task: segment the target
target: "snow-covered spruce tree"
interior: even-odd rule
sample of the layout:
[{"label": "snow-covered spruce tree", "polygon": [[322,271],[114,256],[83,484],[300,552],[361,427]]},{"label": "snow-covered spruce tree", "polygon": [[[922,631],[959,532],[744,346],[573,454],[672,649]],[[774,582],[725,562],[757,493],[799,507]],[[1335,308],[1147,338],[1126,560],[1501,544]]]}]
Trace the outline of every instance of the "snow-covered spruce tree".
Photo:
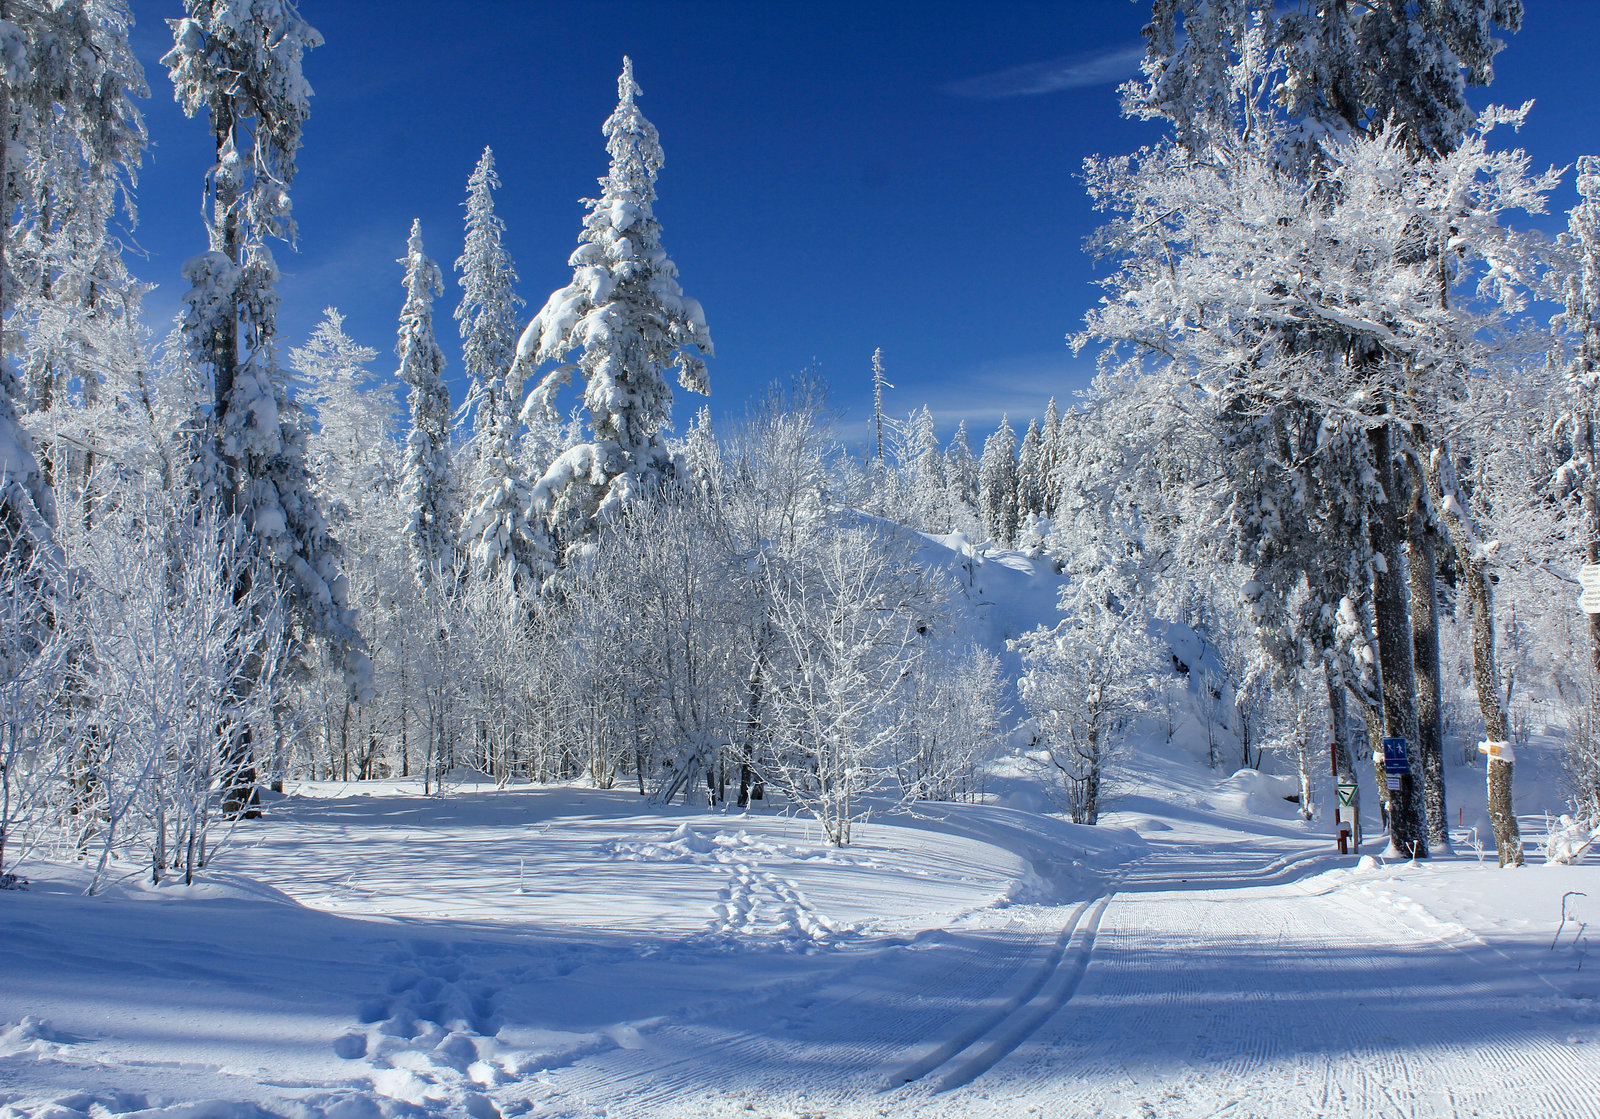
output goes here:
[{"label": "snow-covered spruce tree", "polygon": [[[170,21],[175,47],[163,57],[185,115],[208,114],[215,144],[215,163],[207,175],[209,251],[186,262],[183,330],[194,362],[211,379],[211,400],[196,419],[190,483],[204,500],[242,518],[289,609],[292,656],[301,657],[317,642],[342,662],[348,687],[359,696],[371,690],[371,666],[348,599],[337,550],[310,484],[303,433],[275,355],[277,270],[266,239],[294,240],[289,194],[312,92],[301,71],[303,53],[322,44],[321,35],[301,18],[292,0],[186,0],[187,17]],[[233,810],[248,802],[255,779],[254,747],[246,735],[234,750],[224,807]]]},{"label": "snow-covered spruce tree", "polygon": [[465,247],[455,265],[464,295],[455,312],[463,341],[463,361],[472,385],[462,411],[471,413],[473,429],[466,483],[465,520],[461,543],[476,577],[524,582],[549,572],[551,563],[543,533],[527,519],[531,488],[519,462],[521,384],[506,382],[516,356],[518,309],[524,301],[514,292],[517,275],[502,241],[504,224],[495,213],[492,192],[500,186],[491,149],[486,148],[468,182]]},{"label": "snow-covered spruce tree", "polygon": [[978,457],[972,451],[965,421],[963,418],[945,450],[945,474],[950,491],[951,503],[955,508],[967,510],[969,520],[980,516],[980,465]]},{"label": "snow-covered spruce tree", "polygon": [[91,287],[94,277],[124,281],[120,258],[108,243],[107,228],[119,193],[125,201],[145,144],[145,128],[133,99],[146,92],[142,70],[127,44],[131,17],[121,0],[7,0],[0,8],[0,269],[0,329],[14,330],[21,318],[29,326],[26,348],[10,336],[0,336],[0,553],[12,556],[19,569],[42,575],[34,555],[54,552],[55,498],[31,437],[19,424],[18,409],[27,399],[27,388],[10,365],[9,353],[52,354],[40,362],[45,386],[96,375],[77,342],[89,343],[91,334],[69,328],[106,309]]},{"label": "snow-covered spruce tree", "polygon": [[500,185],[491,148],[486,147],[467,184],[465,248],[455,264],[463,294],[455,313],[463,343],[463,363],[472,385],[464,407],[472,413],[475,440],[494,428],[498,417],[515,415],[519,386],[507,386],[505,378],[515,359],[519,320],[517,310],[525,302],[513,291],[518,277],[503,242],[504,222],[495,214],[493,193]]},{"label": "snow-covered spruce tree", "polygon": [[1051,396],[1041,426],[1040,483],[1042,507],[1041,512],[1046,516],[1054,516],[1060,499],[1057,472],[1063,457],[1061,442],[1063,435],[1062,418],[1055,397]]},{"label": "snow-covered spruce tree", "polygon": [[1003,417],[999,429],[986,439],[979,467],[980,506],[986,531],[998,543],[1008,546],[1014,542],[1020,522],[1017,505],[1016,439],[1007,418]]},{"label": "snow-covered spruce tree", "polygon": [[1017,470],[1018,516],[1019,522],[1029,517],[1043,514],[1045,505],[1044,482],[1043,440],[1039,423],[1036,419],[1031,419],[1021,444]]},{"label": "snow-covered spruce tree", "polygon": [[425,254],[418,218],[412,224],[406,255],[398,261],[406,266],[403,281],[406,297],[401,310],[396,351],[400,361],[397,378],[409,387],[410,428],[402,472],[401,499],[406,516],[405,535],[418,588],[449,587],[455,576],[455,542],[452,512],[452,465],[449,440],[451,410],[448,389],[443,380],[444,358],[433,333],[432,302],[443,291],[442,275],[436,263]]},{"label": "snow-covered spruce tree", "polygon": [[330,306],[304,346],[290,350],[291,367],[300,378],[304,402],[317,424],[311,440],[313,470],[319,487],[330,501],[329,519],[341,526],[348,513],[335,513],[333,504],[349,505],[357,495],[378,487],[381,481],[372,474],[378,469],[377,462],[396,432],[397,408],[393,388],[381,381],[369,367],[378,354],[374,348],[356,342],[344,331],[344,315]]},{"label": "snow-covered spruce tree", "polygon": [[932,413],[925,405],[919,412],[913,414],[907,428],[907,451],[913,456],[911,465],[910,496],[918,527],[925,531],[939,533],[951,531],[954,526],[949,507],[949,488],[946,476],[944,455],[939,443]]},{"label": "snow-covered spruce tree", "polygon": [[708,492],[718,490],[722,482],[722,457],[714,428],[709,406],[701,405],[684,436],[683,445],[683,455],[693,484]]},{"label": "snow-covered spruce tree", "polygon": [[[673,474],[675,468],[661,433],[669,420],[673,396],[665,372],[675,368],[679,385],[702,395],[710,392],[704,358],[714,352],[700,303],[682,294],[676,267],[661,247],[660,226],[653,213],[656,177],[664,161],[656,129],[637,108],[632,63],[626,57],[618,85],[619,103],[603,127],[611,162],[598,198],[586,200],[589,215],[570,263],[574,270],[572,283],[552,294],[520,338],[509,382],[519,385],[539,366],[581,350],[576,365],[585,378],[584,404],[591,429],[592,440],[562,452],[533,488],[532,505],[569,543],[589,533],[595,516],[607,517],[629,497]],[[575,366],[562,365],[548,373],[530,396],[528,408],[544,409]]]}]

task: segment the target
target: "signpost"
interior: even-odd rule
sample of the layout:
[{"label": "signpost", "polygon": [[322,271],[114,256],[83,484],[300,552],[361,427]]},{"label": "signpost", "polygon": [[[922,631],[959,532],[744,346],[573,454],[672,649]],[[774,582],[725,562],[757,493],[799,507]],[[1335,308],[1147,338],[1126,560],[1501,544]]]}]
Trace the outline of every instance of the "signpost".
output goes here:
[{"label": "signpost", "polygon": [[1337,741],[1330,741],[1330,756],[1332,772],[1338,791],[1337,802],[1334,807],[1334,818],[1338,850],[1341,855],[1348,854],[1348,845],[1351,835],[1351,824],[1342,821],[1340,807],[1352,807],[1357,786],[1339,781]]}]

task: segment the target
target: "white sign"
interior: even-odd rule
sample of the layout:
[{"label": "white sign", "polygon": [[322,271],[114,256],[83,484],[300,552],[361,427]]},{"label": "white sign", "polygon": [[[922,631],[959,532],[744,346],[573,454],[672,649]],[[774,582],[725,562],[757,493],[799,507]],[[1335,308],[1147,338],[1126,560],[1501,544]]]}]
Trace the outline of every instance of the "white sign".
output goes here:
[{"label": "white sign", "polygon": [[1586,563],[1579,568],[1578,579],[1579,583],[1586,588],[1593,588],[1600,587],[1600,564],[1590,564]]},{"label": "white sign", "polygon": [[1600,587],[1586,587],[1578,598],[1578,603],[1584,612],[1592,615],[1600,613]]},{"label": "white sign", "polygon": [[1490,758],[1510,763],[1515,762],[1515,749],[1509,742],[1483,742],[1478,745],[1478,751],[1485,754]]}]

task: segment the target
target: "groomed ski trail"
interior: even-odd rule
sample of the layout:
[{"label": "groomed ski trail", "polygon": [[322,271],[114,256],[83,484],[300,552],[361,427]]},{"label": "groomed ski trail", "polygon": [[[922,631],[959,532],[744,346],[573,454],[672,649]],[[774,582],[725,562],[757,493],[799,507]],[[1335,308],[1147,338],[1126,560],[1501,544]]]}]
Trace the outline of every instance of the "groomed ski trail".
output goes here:
[{"label": "groomed ski trail", "polygon": [[1132,867],[1107,906],[1083,982],[1070,1003],[1004,1058],[959,1091],[939,1093],[920,1083],[899,1094],[886,1114],[933,1117],[1018,1115],[1259,1119],[1296,1119],[1303,1116],[1402,1119],[1600,1117],[1600,1084],[1593,1047],[1570,1037],[1555,999],[1529,998],[1529,972],[1506,952],[1442,932],[1421,932],[1398,914],[1336,890],[1323,879],[1303,877],[1332,861],[1314,851],[1260,853],[1253,864],[1221,859],[1209,871],[1194,851],[1174,846]]}]

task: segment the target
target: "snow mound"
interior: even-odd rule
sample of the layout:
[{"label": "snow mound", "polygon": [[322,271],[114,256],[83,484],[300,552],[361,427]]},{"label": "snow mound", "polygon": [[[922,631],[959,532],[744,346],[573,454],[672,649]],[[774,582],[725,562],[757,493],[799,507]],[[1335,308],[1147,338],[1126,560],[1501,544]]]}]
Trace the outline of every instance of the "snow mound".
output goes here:
[{"label": "snow mound", "polygon": [[1287,818],[1297,811],[1288,797],[1298,795],[1299,787],[1296,779],[1288,776],[1267,774],[1255,769],[1239,769],[1221,784],[1214,802],[1218,808],[1250,816],[1274,818]]},{"label": "snow mound", "polygon": [[74,1039],[55,1031],[48,1020],[26,1014],[20,1021],[0,1029],[0,1056],[17,1056],[25,1054],[44,1056],[56,1052],[60,1045],[71,1043]]},{"label": "snow mound", "polygon": [[1563,815],[1551,824],[1547,833],[1540,842],[1540,850],[1548,863],[1566,865],[1579,861],[1600,842],[1600,826],[1593,826],[1574,820],[1570,815]]}]

